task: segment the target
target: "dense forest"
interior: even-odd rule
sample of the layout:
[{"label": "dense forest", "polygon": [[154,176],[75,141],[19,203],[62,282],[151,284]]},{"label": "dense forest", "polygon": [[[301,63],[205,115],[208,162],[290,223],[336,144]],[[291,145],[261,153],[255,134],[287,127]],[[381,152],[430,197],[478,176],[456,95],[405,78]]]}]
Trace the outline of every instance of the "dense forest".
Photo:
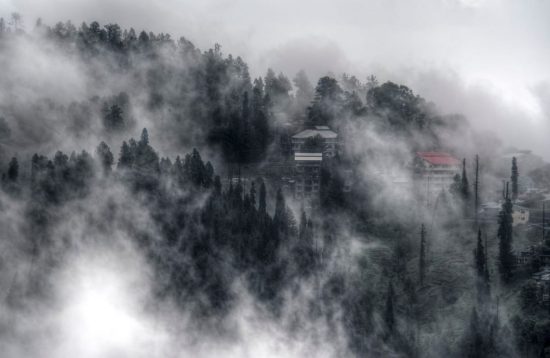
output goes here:
[{"label": "dense forest", "polygon": [[[70,22],[47,26],[38,21],[32,30],[24,31],[16,14],[10,21],[0,20],[0,85],[0,166],[2,174],[0,201],[0,284],[3,294],[0,306],[0,346],[6,357],[39,356],[134,356],[271,356],[385,357],[540,357],[550,345],[550,322],[547,308],[537,303],[535,283],[526,279],[541,266],[523,271],[514,266],[516,246],[540,234],[511,227],[522,162],[509,163],[510,187],[505,190],[497,223],[478,223],[479,200],[494,196],[497,169],[489,158],[497,156],[499,147],[483,141],[460,114],[441,114],[435,105],[402,85],[369,77],[363,82],[351,75],[327,75],[312,83],[304,70],[290,78],[269,68],[264,76],[253,78],[244,59],[224,54],[219,44],[203,52],[186,39],[94,22],[77,27]],[[92,283],[99,291],[109,287],[110,278],[124,282],[126,299],[138,313],[129,325],[100,328],[133,332],[129,340],[87,341],[97,353],[82,353],[80,337],[90,328],[81,320],[73,324],[65,309],[89,290],[84,282],[98,271],[100,278]],[[342,146],[337,156],[322,161],[320,195],[309,203],[294,197],[281,180],[293,159],[291,136],[303,128],[324,125],[338,133]],[[446,151],[464,160],[454,182],[438,195],[436,204],[426,204],[423,190],[394,185],[387,173],[406,177],[415,151]],[[162,343],[149,344],[163,330]],[[351,190],[344,190],[345,180],[352,180]],[[544,167],[533,173],[544,177]]]}]

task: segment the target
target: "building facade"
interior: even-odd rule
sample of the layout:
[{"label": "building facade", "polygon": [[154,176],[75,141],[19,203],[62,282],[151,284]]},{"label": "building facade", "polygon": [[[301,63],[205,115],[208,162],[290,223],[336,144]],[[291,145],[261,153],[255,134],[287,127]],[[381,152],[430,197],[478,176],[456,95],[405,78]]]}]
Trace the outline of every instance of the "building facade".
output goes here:
[{"label": "building facade", "polygon": [[297,152],[294,156],[295,176],[294,174],[295,196],[298,198],[313,198],[314,196],[318,196],[320,189],[320,182],[321,168],[323,157],[323,153],[303,153]]},{"label": "building facade", "polygon": [[460,160],[444,152],[417,152],[413,163],[415,177],[424,181],[428,187],[428,191],[441,191],[441,189],[448,189],[453,182],[454,176],[460,173]]},{"label": "building facade", "polygon": [[[490,202],[481,204],[480,209],[478,213],[479,218],[485,221],[493,222],[497,222],[501,211],[502,211],[502,202]],[[530,211],[526,208],[519,205],[513,204],[512,209],[512,217],[513,221],[512,225],[515,226],[523,224],[528,224],[530,216]]]},{"label": "building facade", "polygon": [[311,148],[307,148],[307,141],[317,137],[321,143],[319,148],[315,151],[319,150],[326,156],[330,158],[334,157],[338,152],[339,149],[338,134],[330,129],[328,126],[316,126],[310,129],[306,129],[296,134],[292,138],[292,148],[295,153],[302,153],[311,151]]}]

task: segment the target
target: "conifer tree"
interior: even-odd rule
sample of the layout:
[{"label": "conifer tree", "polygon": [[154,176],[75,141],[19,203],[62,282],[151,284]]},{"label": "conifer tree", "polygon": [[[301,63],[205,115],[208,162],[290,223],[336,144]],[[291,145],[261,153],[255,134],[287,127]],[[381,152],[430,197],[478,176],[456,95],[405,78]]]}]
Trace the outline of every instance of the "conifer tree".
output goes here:
[{"label": "conifer tree", "polygon": [[113,163],[114,163],[114,158],[109,147],[106,143],[102,141],[99,145],[96,150],[96,154],[98,157],[104,173],[107,174],[111,172]]},{"label": "conifer tree", "polygon": [[128,169],[132,167],[133,161],[133,154],[130,147],[126,141],[124,141],[121,147],[118,163],[117,165],[118,169]]},{"label": "conifer tree", "polygon": [[499,215],[499,225],[497,234],[499,241],[499,271],[503,282],[508,283],[512,277],[514,265],[514,255],[512,251],[513,229],[512,230],[513,216],[512,218],[513,205],[508,192],[508,185],[506,185],[506,189],[505,200],[502,206],[502,209]]},{"label": "conifer tree", "polygon": [[115,103],[110,107],[105,103],[103,110],[103,116],[104,114],[103,121],[104,125],[107,130],[120,130],[124,125],[123,109]]},{"label": "conifer tree", "polygon": [[305,238],[306,234],[307,226],[308,224],[306,214],[304,210],[302,209],[301,213],[299,231],[299,236],[300,240],[303,240]]},{"label": "conifer tree", "polygon": [[384,319],[386,326],[387,332],[387,337],[393,335],[395,326],[394,298],[394,290],[391,281],[388,286],[384,311]]},{"label": "conifer tree", "polygon": [[266,213],[266,189],[265,184],[262,180],[260,187],[259,200],[259,205],[258,210],[260,214],[265,215]]},{"label": "conifer tree", "polygon": [[546,217],[545,208],[545,203],[543,200],[542,205],[542,220],[541,224],[542,228],[542,241],[546,240],[545,239],[545,215]]},{"label": "conifer tree", "polygon": [[476,273],[478,277],[482,277],[484,275],[485,271],[485,254],[484,247],[482,241],[482,236],[481,229],[478,229],[477,244],[477,246],[474,252],[475,261]]},{"label": "conifer tree", "polygon": [[216,175],[214,179],[214,192],[216,195],[217,196],[221,196],[222,188],[221,181],[219,175]]},{"label": "conifer tree", "polygon": [[249,196],[250,194],[250,201],[253,207],[256,208],[256,191],[255,184],[252,180]]},{"label": "conifer tree", "polygon": [[518,185],[518,180],[519,174],[517,165],[517,161],[516,157],[513,157],[512,160],[511,178],[512,190],[512,200],[514,201],[517,199],[519,190]]},{"label": "conifer tree", "polygon": [[212,186],[214,174],[214,169],[209,160],[205,165],[204,167],[204,171],[203,186],[208,189]]},{"label": "conifer tree", "polygon": [[487,248],[483,245],[481,229],[478,229],[477,244],[476,248],[474,251],[474,257],[476,276],[476,284],[478,299],[479,302],[485,302],[490,291],[489,274],[487,263]]},{"label": "conifer tree", "polygon": [[425,277],[426,263],[426,236],[425,225],[423,224],[421,225],[420,240],[420,244],[419,265],[419,279],[421,288],[424,284]]},{"label": "conifer tree", "polygon": [[193,148],[192,154],[189,158],[188,168],[188,176],[192,183],[196,186],[200,186],[204,184],[205,168],[204,164],[200,155],[196,148]]},{"label": "conifer tree", "polygon": [[475,307],[472,309],[472,313],[470,319],[469,331],[467,332],[467,336],[466,357],[471,358],[485,358],[484,349],[484,341],[482,331],[482,325],[480,321],[479,316]]},{"label": "conifer tree", "polygon": [[460,188],[461,195],[465,203],[466,203],[469,198],[470,194],[469,184],[466,171],[466,160],[464,157],[463,162],[462,172],[461,181],[461,190]]},{"label": "conifer tree", "polygon": [[143,146],[147,146],[149,143],[149,139],[148,132],[146,128],[143,128],[141,135],[141,136],[139,144]]},{"label": "conifer tree", "polygon": [[273,218],[274,221],[281,229],[284,224],[284,220],[285,216],[286,206],[283,194],[281,189],[278,189],[276,195],[276,201],[275,212]]},{"label": "conifer tree", "polygon": [[16,182],[18,178],[19,172],[19,165],[16,157],[13,157],[10,161],[8,166],[7,175],[7,180],[10,182]]},{"label": "conifer tree", "polygon": [[479,179],[479,157],[476,153],[475,160],[475,171],[474,192],[474,216],[476,223],[478,219],[479,201],[479,184],[480,186]]}]

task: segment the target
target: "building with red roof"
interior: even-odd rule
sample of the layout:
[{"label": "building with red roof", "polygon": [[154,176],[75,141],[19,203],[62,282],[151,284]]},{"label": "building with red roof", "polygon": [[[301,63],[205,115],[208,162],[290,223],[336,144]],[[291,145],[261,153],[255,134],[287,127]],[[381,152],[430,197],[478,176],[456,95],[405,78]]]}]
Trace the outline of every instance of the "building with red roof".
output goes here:
[{"label": "building with red roof", "polygon": [[460,167],[460,160],[447,153],[443,152],[416,152],[417,156],[427,164],[427,165],[437,167],[435,166],[444,167]]},{"label": "building with red roof", "polygon": [[414,161],[414,174],[417,179],[424,181],[428,193],[441,192],[441,190],[447,190],[452,183],[455,175],[460,173],[461,165],[461,161],[455,157],[448,153],[444,152],[430,151],[432,152],[417,152]]}]

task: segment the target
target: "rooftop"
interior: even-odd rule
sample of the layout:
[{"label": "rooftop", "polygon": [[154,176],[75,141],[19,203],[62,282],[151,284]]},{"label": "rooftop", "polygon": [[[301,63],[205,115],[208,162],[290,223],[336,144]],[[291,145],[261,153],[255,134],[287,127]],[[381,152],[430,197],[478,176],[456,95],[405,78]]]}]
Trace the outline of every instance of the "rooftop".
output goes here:
[{"label": "rooftop", "polygon": [[457,166],[460,164],[460,160],[447,153],[443,152],[416,152],[417,156],[429,163],[433,165],[452,166]]},{"label": "rooftop", "polygon": [[303,139],[311,137],[314,137],[318,135],[326,139],[333,139],[338,137],[338,134],[330,129],[330,127],[326,126],[315,126],[314,128],[306,129],[294,135],[292,138],[299,139]]}]

